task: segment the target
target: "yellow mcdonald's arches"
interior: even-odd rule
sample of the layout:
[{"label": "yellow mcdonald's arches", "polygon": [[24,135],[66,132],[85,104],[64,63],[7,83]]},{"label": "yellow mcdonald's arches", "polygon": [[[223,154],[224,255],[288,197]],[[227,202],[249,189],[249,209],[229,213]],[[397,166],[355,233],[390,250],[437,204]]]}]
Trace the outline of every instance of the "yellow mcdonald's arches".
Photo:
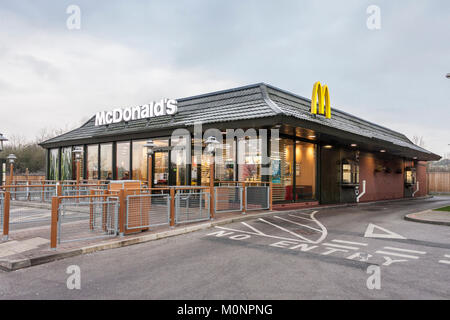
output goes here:
[{"label": "yellow mcdonald's arches", "polygon": [[[322,86],[320,82],[316,82],[314,85],[312,94],[311,105],[311,112],[312,114],[316,114],[318,113],[326,116],[327,119],[331,118],[331,114],[330,97],[329,90],[327,85]],[[317,101],[318,99],[319,106],[319,110],[317,113]]]}]

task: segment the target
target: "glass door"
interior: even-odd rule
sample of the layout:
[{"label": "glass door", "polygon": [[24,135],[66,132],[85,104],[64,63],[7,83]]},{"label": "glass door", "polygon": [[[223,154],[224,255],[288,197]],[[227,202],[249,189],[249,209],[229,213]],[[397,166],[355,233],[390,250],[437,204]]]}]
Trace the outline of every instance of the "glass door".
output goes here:
[{"label": "glass door", "polygon": [[165,151],[161,151],[163,152],[155,152],[154,155],[154,167],[153,180],[153,184],[155,188],[160,187],[165,187],[169,185],[169,152]]}]

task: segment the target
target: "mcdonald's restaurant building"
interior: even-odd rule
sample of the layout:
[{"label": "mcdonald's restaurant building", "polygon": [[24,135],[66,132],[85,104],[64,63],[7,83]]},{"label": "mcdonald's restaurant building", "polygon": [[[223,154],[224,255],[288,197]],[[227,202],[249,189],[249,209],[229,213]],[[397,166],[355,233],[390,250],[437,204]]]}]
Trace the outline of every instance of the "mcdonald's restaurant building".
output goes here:
[{"label": "mcdonald's restaurant building", "polygon": [[[426,161],[440,160],[440,157],[412,143],[405,135],[330,107],[328,87],[315,83],[311,100],[266,84],[262,83],[175,100],[166,99],[141,106],[117,109],[107,112],[99,112],[79,128],[44,142],[40,145],[47,149],[47,179],[52,180],[75,180],[75,162],[73,148],[80,146],[84,149],[81,174],[87,180],[112,180],[129,179],[146,181],[149,170],[145,142],[151,138],[156,146],[154,151],[151,180],[152,187],[180,185],[187,186],[209,185],[210,177],[209,162],[211,158],[204,152],[196,152],[195,145],[205,148],[204,141],[211,135],[216,136],[221,144],[216,150],[215,181],[257,181],[272,182],[272,195],[274,204],[290,207],[294,203],[307,205],[360,202],[425,196],[427,194]],[[249,134],[256,131],[257,135]]]}]

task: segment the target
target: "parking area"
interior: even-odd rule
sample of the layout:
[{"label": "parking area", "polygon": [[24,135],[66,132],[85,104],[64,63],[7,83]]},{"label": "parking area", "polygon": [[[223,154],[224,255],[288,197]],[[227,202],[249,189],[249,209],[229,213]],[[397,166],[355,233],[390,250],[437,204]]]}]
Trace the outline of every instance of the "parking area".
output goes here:
[{"label": "parking area", "polygon": [[[431,199],[391,202],[345,207],[274,213],[260,217],[249,217],[245,220],[160,240],[69,258],[8,273],[0,272],[0,297],[9,299],[22,298],[103,299],[285,299],[373,299],[448,299],[450,295],[448,288],[450,281],[450,227],[418,223],[403,220],[408,213],[450,205],[450,197],[436,197]],[[81,290],[66,290],[66,267],[77,264],[81,268],[82,279]],[[369,266],[379,266],[381,270],[381,290],[371,290],[367,288],[368,270]],[[134,289],[124,291],[124,286]]]}]

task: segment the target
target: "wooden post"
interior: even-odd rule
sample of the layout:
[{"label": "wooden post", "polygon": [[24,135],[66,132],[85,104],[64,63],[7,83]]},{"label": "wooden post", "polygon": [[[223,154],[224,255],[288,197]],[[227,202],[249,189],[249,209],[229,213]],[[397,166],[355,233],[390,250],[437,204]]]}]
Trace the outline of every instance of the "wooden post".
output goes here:
[{"label": "wooden post", "polygon": [[242,214],[246,214],[246,184],[245,182],[242,182]]},{"label": "wooden post", "polygon": [[80,159],[76,160],[76,184],[79,185],[80,183],[80,160],[78,160]]},{"label": "wooden post", "polygon": [[273,205],[272,206],[273,202],[273,193],[272,186],[273,188],[272,182],[269,182],[269,210],[272,211]]},{"label": "wooden post", "polygon": [[6,191],[4,195],[4,199],[3,218],[3,240],[8,240],[9,232],[9,227],[10,207],[10,192],[8,191]]},{"label": "wooden post", "polygon": [[57,194],[58,198],[60,196],[62,196],[62,185],[58,182],[56,187],[57,189]]},{"label": "wooden post", "polygon": [[30,169],[26,168],[26,173],[25,171],[26,179],[27,184],[29,180],[29,170]]},{"label": "wooden post", "polygon": [[175,226],[175,188],[170,188],[170,226],[173,227]]},{"label": "wooden post", "polygon": [[58,219],[58,212],[60,200],[59,197],[52,197],[52,202],[51,223],[51,228],[50,245],[51,249],[56,249],[57,245],[57,235],[58,227],[57,229]]},{"label": "wooden post", "polygon": [[212,158],[210,162],[210,186],[209,190],[210,196],[210,218],[213,219],[214,219],[215,215],[214,198],[214,180],[215,176],[214,165],[214,156],[212,156]]},{"label": "wooden post", "polygon": [[13,181],[13,174],[14,164],[12,163],[10,163],[10,178],[9,176],[10,183],[8,184],[12,185],[14,184]]}]

